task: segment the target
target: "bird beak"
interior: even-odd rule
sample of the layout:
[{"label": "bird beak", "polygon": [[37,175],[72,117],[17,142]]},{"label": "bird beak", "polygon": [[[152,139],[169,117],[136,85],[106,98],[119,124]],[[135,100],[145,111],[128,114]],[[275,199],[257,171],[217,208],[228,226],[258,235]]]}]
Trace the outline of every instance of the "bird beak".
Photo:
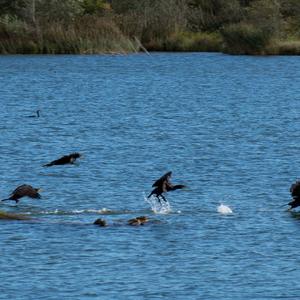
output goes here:
[{"label": "bird beak", "polygon": [[40,187],[37,191],[39,193],[43,191]]}]

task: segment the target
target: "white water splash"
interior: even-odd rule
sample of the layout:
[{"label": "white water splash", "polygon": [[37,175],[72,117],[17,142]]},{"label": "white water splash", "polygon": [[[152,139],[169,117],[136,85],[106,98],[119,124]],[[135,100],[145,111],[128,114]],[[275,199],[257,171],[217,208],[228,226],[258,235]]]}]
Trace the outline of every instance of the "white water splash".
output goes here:
[{"label": "white water splash", "polygon": [[162,200],[160,204],[156,197],[152,196],[149,198],[148,199],[144,193],[144,200],[148,203],[150,204],[151,208],[152,211],[157,214],[167,214],[171,212],[172,211],[171,208],[170,204],[168,201],[166,202]]},{"label": "white water splash", "polygon": [[221,203],[217,208],[218,213],[226,215],[228,214],[232,214],[233,212],[231,208]]}]

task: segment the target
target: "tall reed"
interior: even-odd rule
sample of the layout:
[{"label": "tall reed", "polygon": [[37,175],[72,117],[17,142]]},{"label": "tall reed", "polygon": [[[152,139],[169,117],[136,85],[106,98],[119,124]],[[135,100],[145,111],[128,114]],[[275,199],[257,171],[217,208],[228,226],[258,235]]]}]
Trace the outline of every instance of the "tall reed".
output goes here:
[{"label": "tall reed", "polygon": [[34,53],[64,54],[75,53],[81,54],[104,53],[125,53],[138,51],[138,46],[136,42],[126,37],[119,29],[111,19],[107,18],[102,18],[91,16],[84,16],[75,19],[72,23],[66,24],[62,22],[53,22],[49,24],[45,24],[41,23],[37,26],[15,26],[15,24],[6,24],[0,23],[0,53]]}]

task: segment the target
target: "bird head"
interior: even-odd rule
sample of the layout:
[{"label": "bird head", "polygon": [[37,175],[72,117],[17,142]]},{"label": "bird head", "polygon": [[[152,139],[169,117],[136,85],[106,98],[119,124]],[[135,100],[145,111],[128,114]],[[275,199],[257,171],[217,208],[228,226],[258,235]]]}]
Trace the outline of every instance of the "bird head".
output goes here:
[{"label": "bird head", "polygon": [[70,154],[71,157],[75,159],[80,158],[82,155],[79,153],[75,152],[75,153]]}]

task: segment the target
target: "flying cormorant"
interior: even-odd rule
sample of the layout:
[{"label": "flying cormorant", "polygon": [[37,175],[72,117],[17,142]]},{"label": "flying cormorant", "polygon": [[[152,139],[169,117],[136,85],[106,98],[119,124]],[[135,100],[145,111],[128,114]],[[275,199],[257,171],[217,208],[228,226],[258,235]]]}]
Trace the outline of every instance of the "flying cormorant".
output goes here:
[{"label": "flying cormorant", "polygon": [[153,183],[152,187],[155,187],[149,195],[148,198],[155,194],[160,204],[161,202],[160,196],[166,203],[167,201],[163,194],[165,192],[173,191],[179,189],[181,189],[185,187],[185,185],[171,185],[173,184],[169,181],[171,177],[172,172],[170,171],[165,174]]},{"label": "flying cormorant", "polygon": [[292,209],[296,207],[300,206],[300,181],[297,181],[291,185],[290,190],[291,195],[293,199],[294,200],[290,202],[287,204],[291,206],[290,209]]},{"label": "flying cormorant", "polygon": [[11,194],[9,198],[1,200],[4,201],[12,200],[18,203],[19,199],[26,196],[32,198],[40,199],[41,197],[42,196],[38,193],[42,190],[38,188],[33,188],[32,186],[25,184],[23,184],[15,189]]},{"label": "flying cormorant", "polygon": [[45,165],[43,166],[46,167],[56,165],[73,164],[76,160],[76,159],[81,157],[82,155],[78,153],[73,153],[69,155],[66,155]]}]

